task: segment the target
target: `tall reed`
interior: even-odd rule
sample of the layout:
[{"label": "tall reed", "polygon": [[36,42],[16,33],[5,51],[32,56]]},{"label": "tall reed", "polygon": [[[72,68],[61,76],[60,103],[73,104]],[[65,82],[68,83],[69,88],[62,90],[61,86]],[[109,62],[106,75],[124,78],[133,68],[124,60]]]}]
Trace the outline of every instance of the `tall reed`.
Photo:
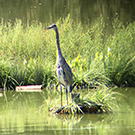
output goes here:
[{"label": "tall reed", "polygon": [[[66,19],[61,19],[56,22],[59,31],[60,37],[60,43],[63,54],[67,61],[70,65],[72,69],[73,74],[74,86],[97,86],[102,85],[107,86],[111,86],[115,85],[120,86],[135,86],[135,48],[134,44],[135,36],[135,23],[131,23],[125,26],[116,18],[112,23],[113,35],[111,35],[107,38],[105,38],[104,31],[106,25],[101,17],[94,21],[88,27],[86,24],[85,28],[80,24],[76,25],[70,17],[69,14]],[[57,81],[54,74],[54,67],[56,56],[55,36],[54,32],[50,31],[42,32],[42,28],[48,25],[44,24],[44,25],[35,21],[31,24],[30,26],[28,22],[25,27],[20,20],[16,19],[16,21],[12,26],[10,22],[5,23],[1,20],[0,31],[0,57],[1,55],[0,73],[1,77],[0,82],[0,87],[8,87],[13,90],[16,85],[40,84],[44,84],[47,86],[55,85]]]}]

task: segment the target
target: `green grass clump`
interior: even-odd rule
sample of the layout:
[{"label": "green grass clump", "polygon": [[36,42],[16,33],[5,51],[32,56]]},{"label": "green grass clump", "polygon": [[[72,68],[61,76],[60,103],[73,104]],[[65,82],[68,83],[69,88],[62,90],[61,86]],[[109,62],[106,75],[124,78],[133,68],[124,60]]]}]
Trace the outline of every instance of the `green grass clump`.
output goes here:
[{"label": "green grass clump", "polygon": [[[82,88],[102,85],[106,87],[111,86],[135,86],[135,46],[135,23],[131,23],[125,26],[116,18],[112,24],[113,25],[112,29],[114,33],[107,38],[105,37],[109,36],[104,35],[105,24],[102,17],[93,22],[88,27],[86,24],[85,28],[80,24],[76,25],[70,17],[70,15],[65,19],[61,19],[56,22],[59,32],[61,49],[64,56],[67,61],[72,68],[74,84],[77,88]],[[51,31],[42,32],[43,27],[47,26],[47,24],[42,24],[37,22],[33,22],[30,26],[28,22],[24,27],[22,24],[21,20],[16,19],[16,21],[12,26],[10,22],[9,23],[5,23],[1,20],[0,31],[0,54],[1,58],[0,71],[1,78],[0,81],[0,87],[7,87],[11,89],[14,89],[16,85],[40,84],[44,84],[45,86],[49,86],[55,85],[57,81],[54,74],[54,67],[56,56],[55,33]]]},{"label": "green grass clump", "polygon": [[78,90],[78,92],[76,93],[73,92],[73,94],[79,94],[80,96],[75,98],[74,97],[72,102],[70,96],[69,99],[69,103],[67,107],[66,98],[66,94],[67,93],[63,92],[63,105],[62,109],[60,104],[61,102],[60,92],[58,91],[49,91],[45,90],[45,92],[46,98],[44,102],[41,106],[39,110],[42,110],[44,113],[43,108],[47,105],[50,111],[54,113],[67,114],[77,114],[94,113],[107,113],[118,112],[119,108],[118,103],[118,99],[116,98],[117,94],[118,96],[122,96],[120,93],[116,92],[115,93],[115,88],[110,88],[98,87],[97,89],[93,89],[90,91],[85,89],[83,90]]}]

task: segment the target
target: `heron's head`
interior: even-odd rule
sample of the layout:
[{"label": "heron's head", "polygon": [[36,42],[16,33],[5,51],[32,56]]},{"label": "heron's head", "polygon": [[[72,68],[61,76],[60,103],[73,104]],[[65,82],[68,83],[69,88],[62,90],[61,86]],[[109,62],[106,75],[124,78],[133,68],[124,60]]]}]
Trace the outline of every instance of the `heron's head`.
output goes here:
[{"label": "heron's head", "polygon": [[58,27],[54,24],[56,23],[52,24],[49,26],[44,28],[44,30],[51,29],[56,30],[57,28]]}]

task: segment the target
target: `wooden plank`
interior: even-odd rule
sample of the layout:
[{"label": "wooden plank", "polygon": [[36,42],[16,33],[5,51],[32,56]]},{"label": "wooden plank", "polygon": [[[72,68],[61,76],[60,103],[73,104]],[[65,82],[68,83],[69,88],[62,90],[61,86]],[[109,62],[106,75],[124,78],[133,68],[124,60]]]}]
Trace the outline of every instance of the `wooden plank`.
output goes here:
[{"label": "wooden plank", "polygon": [[16,86],[16,91],[19,92],[38,92],[42,91],[41,88],[42,85],[30,85],[26,86]]},{"label": "wooden plank", "polygon": [[0,93],[0,97],[4,96],[2,95],[4,94]]}]

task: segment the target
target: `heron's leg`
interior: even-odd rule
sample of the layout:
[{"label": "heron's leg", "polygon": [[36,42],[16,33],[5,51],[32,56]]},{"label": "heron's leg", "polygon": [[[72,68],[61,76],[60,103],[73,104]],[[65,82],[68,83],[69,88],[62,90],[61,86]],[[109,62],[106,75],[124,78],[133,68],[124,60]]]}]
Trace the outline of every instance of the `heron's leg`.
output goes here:
[{"label": "heron's leg", "polygon": [[68,107],[68,94],[67,85],[66,87],[66,95],[67,105]]},{"label": "heron's leg", "polygon": [[61,107],[62,105],[62,88],[60,84],[60,88],[61,96]]},{"label": "heron's leg", "polygon": [[71,101],[72,103],[73,101],[73,97],[72,90],[72,86],[69,86],[69,90]]},{"label": "heron's leg", "polygon": [[74,93],[70,92],[70,97],[72,103],[73,101],[73,94]]}]

